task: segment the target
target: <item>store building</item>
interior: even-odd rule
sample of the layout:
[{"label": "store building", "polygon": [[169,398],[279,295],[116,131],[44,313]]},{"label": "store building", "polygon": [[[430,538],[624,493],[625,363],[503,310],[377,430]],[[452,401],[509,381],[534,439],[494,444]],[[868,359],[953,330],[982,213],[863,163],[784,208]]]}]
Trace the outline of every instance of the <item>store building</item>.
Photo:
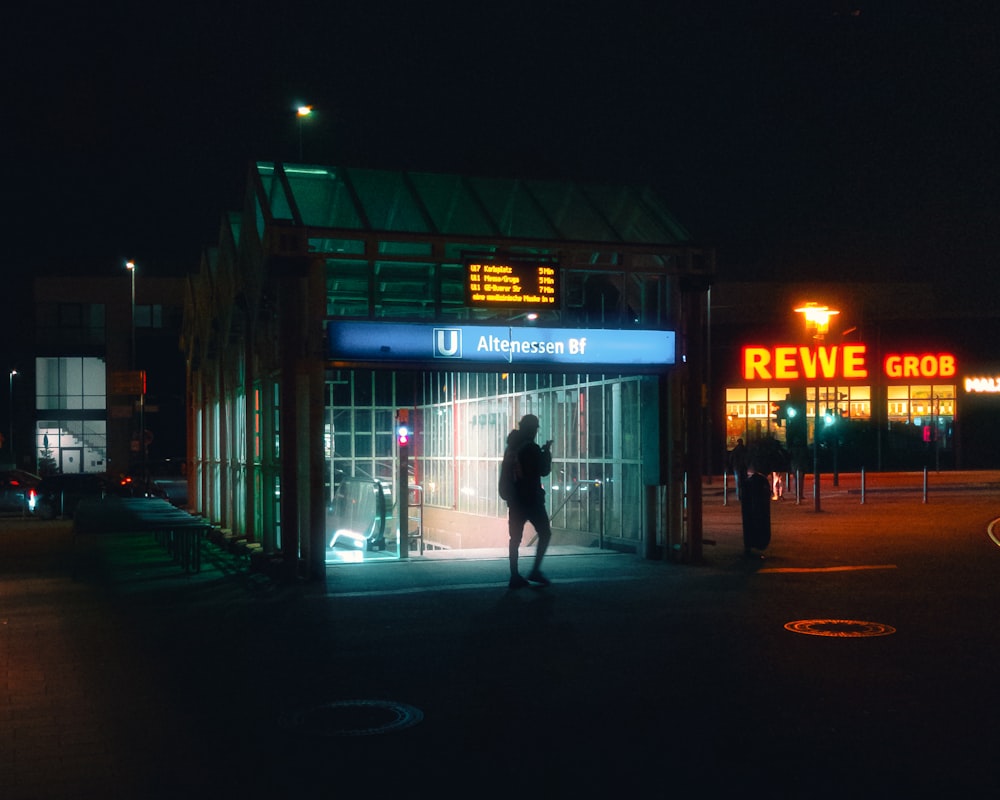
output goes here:
[{"label": "store building", "polygon": [[552,546],[619,547],[651,555],[696,559],[700,554],[700,482],[684,479],[701,473],[706,299],[713,269],[712,252],[696,245],[652,192],[634,187],[260,163],[250,170],[244,211],[225,218],[218,243],[188,282],[182,340],[188,363],[191,506],[284,567],[318,577],[329,563],[506,546],[506,508],[496,493],[497,474],[507,434],[525,412],[542,418],[541,438],[554,440],[554,467],[546,487],[556,535]]},{"label": "store building", "polygon": [[[908,470],[996,466],[996,449],[988,444],[997,441],[995,418],[990,421],[988,381],[978,382],[975,376],[989,375],[990,354],[967,317],[954,318],[932,287],[920,284],[790,285],[720,285],[714,290],[717,320],[713,404],[724,420],[723,441],[713,446],[716,454],[732,449],[740,437],[748,444],[770,436],[788,451],[790,461],[810,450],[819,437],[822,470]],[[807,298],[819,300],[838,312],[830,318],[829,329],[817,337],[798,310]],[[733,314],[738,297],[742,312]]]}]

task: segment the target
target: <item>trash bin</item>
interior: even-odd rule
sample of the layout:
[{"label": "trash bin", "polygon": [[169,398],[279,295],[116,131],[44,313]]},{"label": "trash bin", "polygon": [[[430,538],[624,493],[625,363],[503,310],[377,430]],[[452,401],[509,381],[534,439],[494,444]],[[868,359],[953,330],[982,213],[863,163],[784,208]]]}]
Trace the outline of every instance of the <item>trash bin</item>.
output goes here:
[{"label": "trash bin", "polygon": [[772,494],[770,484],[766,476],[752,470],[745,481],[741,505],[744,544],[746,552],[750,552],[751,548],[761,550],[766,549],[769,544],[771,535],[770,506]]}]

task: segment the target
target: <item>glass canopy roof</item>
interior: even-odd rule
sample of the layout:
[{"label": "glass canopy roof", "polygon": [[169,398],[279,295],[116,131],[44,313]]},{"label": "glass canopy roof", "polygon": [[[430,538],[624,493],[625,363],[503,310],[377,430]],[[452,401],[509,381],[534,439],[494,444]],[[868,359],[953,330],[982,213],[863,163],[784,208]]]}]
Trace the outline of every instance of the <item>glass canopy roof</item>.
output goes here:
[{"label": "glass canopy roof", "polygon": [[688,244],[691,237],[650,189],[625,185],[606,185],[574,182],[473,177],[457,175],[258,162],[256,166],[263,212],[273,221],[290,221],[297,225],[362,232],[565,241],[671,245]]}]

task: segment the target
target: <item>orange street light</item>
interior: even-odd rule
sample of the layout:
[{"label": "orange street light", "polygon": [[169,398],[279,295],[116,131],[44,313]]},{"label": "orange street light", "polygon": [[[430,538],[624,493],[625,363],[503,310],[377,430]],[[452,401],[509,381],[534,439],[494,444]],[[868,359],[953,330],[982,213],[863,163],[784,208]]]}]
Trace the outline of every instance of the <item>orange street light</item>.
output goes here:
[{"label": "orange street light", "polygon": [[828,331],[830,318],[840,313],[839,310],[829,308],[829,307],[812,302],[808,302],[804,305],[795,309],[795,313],[803,313],[806,322],[807,330],[813,331],[813,338],[822,338]]},{"label": "orange street light", "polygon": [[[795,309],[795,313],[803,313],[807,331],[818,345],[818,341],[822,339],[828,331],[830,318],[840,313],[838,310],[813,302],[808,302]],[[821,512],[818,426],[820,417],[820,389],[818,381],[815,391],[813,438],[813,446],[814,508],[816,512]]]}]

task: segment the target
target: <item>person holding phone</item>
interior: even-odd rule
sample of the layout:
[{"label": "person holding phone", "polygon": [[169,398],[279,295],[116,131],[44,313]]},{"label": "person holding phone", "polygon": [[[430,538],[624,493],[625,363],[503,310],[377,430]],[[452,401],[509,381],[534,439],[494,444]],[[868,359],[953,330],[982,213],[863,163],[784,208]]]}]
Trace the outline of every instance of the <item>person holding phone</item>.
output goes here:
[{"label": "person holding phone", "polygon": [[[508,506],[510,589],[521,588],[532,583],[547,587],[550,583],[541,570],[541,565],[551,538],[551,526],[545,503],[545,492],[540,479],[550,474],[552,457],[551,452],[552,439],[540,447],[535,441],[540,425],[538,417],[528,413],[520,421],[517,429],[511,431],[508,437],[504,459],[511,461],[514,480],[514,490],[507,499]],[[537,533],[537,544],[532,568],[526,579],[518,572],[518,558],[524,527],[527,522],[531,523]]]}]

